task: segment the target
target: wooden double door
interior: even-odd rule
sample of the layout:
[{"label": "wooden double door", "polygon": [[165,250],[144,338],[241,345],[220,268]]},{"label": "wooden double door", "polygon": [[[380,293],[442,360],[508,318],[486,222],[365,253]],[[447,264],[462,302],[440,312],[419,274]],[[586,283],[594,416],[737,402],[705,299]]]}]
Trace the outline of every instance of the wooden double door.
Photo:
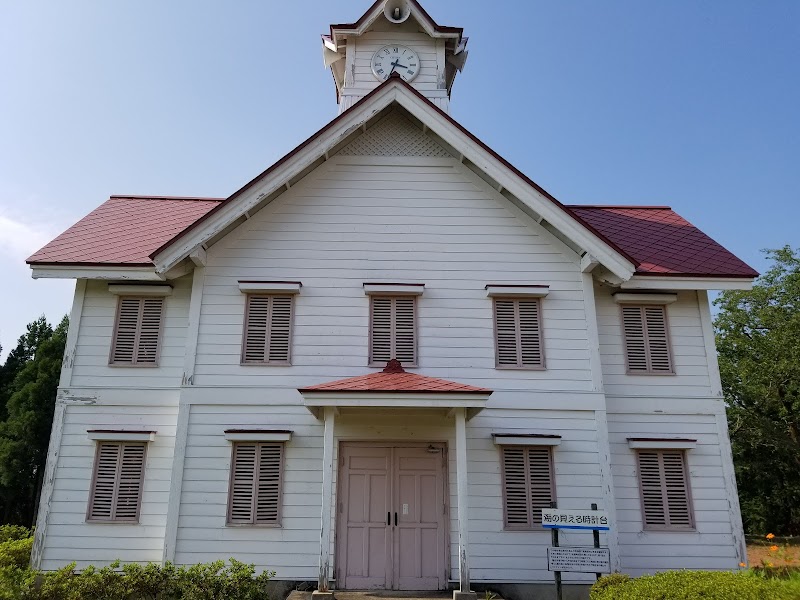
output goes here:
[{"label": "wooden double door", "polygon": [[446,450],[444,444],[359,443],[341,443],[340,448],[336,545],[337,588],[348,589],[439,590],[446,588],[446,537],[447,511],[446,488]]}]

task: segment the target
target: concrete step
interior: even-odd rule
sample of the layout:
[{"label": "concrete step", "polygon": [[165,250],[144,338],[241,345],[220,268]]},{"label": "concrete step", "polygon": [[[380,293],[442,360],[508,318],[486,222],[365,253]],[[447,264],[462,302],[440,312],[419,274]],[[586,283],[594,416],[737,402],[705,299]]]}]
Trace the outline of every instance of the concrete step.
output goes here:
[{"label": "concrete step", "polygon": [[[452,590],[436,591],[406,591],[384,590],[367,590],[363,591],[341,590],[333,590],[334,600],[390,600],[394,599],[407,600],[450,600],[454,597]],[[312,600],[312,592],[302,591],[292,591],[286,600]],[[496,596],[494,600],[503,600]]]}]

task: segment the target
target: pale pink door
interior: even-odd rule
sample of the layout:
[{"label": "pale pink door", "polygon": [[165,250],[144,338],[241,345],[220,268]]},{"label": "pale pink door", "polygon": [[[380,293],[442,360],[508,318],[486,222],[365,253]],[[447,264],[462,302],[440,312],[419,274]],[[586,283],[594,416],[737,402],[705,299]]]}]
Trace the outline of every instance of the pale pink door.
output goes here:
[{"label": "pale pink door", "polygon": [[339,504],[337,545],[338,549],[337,572],[338,587],[345,589],[389,589],[391,585],[391,527],[389,523],[391,512],[390,502],[391,482],[391,448],[356,445],[343,445],[340,476],[342,480],[339,487],[342,497]]},{"label": "pale pink door", "polygon": [[446,541],[445,462],[443,445],[372,445],[351,443],[341,445],[339,499],[337,515],[337,588],[346,589],[436,590],[446,588]]},{"label": "pale pink door", "polygon": [[400,447],[393,450],[393,485],[394,509],[397,513],[397,523],[393,530],[394,563],[393,568],[394,590],[437,590],[445,588],[445,537],[444,462],[443,449],[436,447]]}]

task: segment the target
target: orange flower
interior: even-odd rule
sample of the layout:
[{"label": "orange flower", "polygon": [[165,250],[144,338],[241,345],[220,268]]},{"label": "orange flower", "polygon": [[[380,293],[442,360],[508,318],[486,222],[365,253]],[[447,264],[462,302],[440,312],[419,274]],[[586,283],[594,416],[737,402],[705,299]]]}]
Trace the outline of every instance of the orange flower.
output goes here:
[{"label": "orange flower", "polygon": [[746,565],[744,562],[740,562],[738,566],[743,568],[747,566]]},{"label": "orange flower", "polygon": [[768,549],[772,552],[776,552],[779,549],[777,545],[773,545]]},{"label": "orange flower", "polygon": [[776,536],[772,533],[768,533],[766,536],[766,539],[770,540],[774,538]]}]

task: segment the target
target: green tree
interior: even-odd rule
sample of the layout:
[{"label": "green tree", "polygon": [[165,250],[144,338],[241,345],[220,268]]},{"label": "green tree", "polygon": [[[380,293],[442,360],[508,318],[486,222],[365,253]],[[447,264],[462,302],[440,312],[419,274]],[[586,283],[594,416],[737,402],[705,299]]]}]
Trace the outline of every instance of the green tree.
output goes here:
[{"label": "green tree", "polygon": [[725,291],[715,302],[720,311],[715,322],[720,369],[724,390],[743,517],[747,531],[751,533],[771,533],[800,534],[800,255],[790,247],[765,251],[774,262],[770,269],[756,281],[751,291]]},{"label": "green tree", "polygon": [[[6,406],[7,414],[6,420],[0,424],[0,501],[5,523],[31,524],[35,516],[35,510],[44,470],[69,320],[65,317],[58,326],[47,338],[39,338],[35,353],[19,371],[10,386],[12,391]],[[40,330],[46,331],[49,326]]]},{"label": "green tree", "polygon": [[0,368],[0,420],[4,420],[6,416],[6,406],[10,397],[14,380],[23,367],[33,359],[40,344],[52,336],[53,330],[43,314],[42,316],[27,325],[26,332],[18,339],[17,346],[11,350],[5,362]]}]

